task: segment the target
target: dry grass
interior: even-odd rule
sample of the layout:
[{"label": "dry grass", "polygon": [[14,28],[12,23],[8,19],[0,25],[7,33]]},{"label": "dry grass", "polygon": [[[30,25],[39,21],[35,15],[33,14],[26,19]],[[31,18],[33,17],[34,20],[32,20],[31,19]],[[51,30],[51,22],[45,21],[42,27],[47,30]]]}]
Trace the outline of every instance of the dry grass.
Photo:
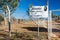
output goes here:
[{"label": "dry grass", "polygon": [[[11,31],[12,31],[12,37],[11,38],[9,37],[8,26],[5,26],[3,25],[0,28],[1,31],[0,31],[0,40],[38,40],[38,36],[37,35],[38,33],[37,33],[37,30],[33,28],[37,28],[37,25],[31,21],[21,21],[20,23],[17,23],[17,22],[12,22]],[[48,32],[47,31],[40,32],[40,40],[48,40]],[[53,38],[51,40],[59,40],[57,38]],[[44,23],[43,25],[45,25],[45,27],[42,28],[46,28],[46,26],[48,24]],[[30,29],[28,30],[27,28],[29,27],[32,28],[31,30]],[[34,32],[33,30],[35,30]],[[46,25],[45,24],[46,24]],[[3,30],[2,30],[3,29]],[[44,30],[44,29],[43,29]],[[46,29],[45,29],[46,30]],[[56,32],[55,32],[56,33]]]}]

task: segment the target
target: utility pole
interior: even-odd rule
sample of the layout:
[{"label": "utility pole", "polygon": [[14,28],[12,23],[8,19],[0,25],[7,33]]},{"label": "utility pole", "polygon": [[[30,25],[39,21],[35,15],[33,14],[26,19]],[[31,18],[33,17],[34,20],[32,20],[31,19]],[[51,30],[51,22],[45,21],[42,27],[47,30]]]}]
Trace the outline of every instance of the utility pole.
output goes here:
[{"label": "utility pole", "polygon": [[52,12],[51,10],[49,15],[48,22],[48,39],[51,40],[52,34]]},{"label": "utility pole", "polygon": [[[51,40],[52,32],[52,11],[50,11],[50,14],[48,16],[48,40]],[[49,12],[48,4],[49,6],[48,1],[49,0],[46,0],[46,10],[47,8]]]},{"label": "utility pole", "polygon": [[48,0],[46,0],[46,5],[48,5]]},{"label": "utility pole", "polygon": [[[52,14],[51,16],[52,12],[51,10],[50,13],[48,16],[48,40],[51,40],[52,32]],[[48,5],[49,7],[48,0],[46,0],[46,10],[47,8],[49,12],[49,10]]]}]

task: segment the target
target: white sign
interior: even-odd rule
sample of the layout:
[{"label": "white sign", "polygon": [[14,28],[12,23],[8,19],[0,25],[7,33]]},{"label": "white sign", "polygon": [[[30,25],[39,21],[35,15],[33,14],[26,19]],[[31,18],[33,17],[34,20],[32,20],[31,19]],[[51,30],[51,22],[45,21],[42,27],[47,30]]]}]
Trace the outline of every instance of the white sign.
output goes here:
[{"label": "white sign", "polygon": [[30,15],[34,18],[47,18],[48,16],[48,7],[47,5],[47,10],[46,11],[44,10],[45,6],[31,6],[33,7],[29,8],[29,11]]}]

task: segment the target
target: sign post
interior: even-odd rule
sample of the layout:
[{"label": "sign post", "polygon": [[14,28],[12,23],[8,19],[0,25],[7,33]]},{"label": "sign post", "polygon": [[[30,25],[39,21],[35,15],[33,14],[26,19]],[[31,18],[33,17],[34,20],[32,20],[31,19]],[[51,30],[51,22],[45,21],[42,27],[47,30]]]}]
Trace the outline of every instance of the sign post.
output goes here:
[{"label": "sign post", "polygon": [[[41,25],[40,23],[42,23],[40,22],[40,18],[48,18],[48,6],[46,6],[47,7],[47,9],[44,9],[45,8],[45,6],[33,6],[29,8],[29,15],[34,22],[37,24],[37,27],[38,27],[38,40],[41,39],[39,38],[39,27]],[[35,22],[35,20],[38,22]],[[40,22],[40,23],[39,23]]]}]

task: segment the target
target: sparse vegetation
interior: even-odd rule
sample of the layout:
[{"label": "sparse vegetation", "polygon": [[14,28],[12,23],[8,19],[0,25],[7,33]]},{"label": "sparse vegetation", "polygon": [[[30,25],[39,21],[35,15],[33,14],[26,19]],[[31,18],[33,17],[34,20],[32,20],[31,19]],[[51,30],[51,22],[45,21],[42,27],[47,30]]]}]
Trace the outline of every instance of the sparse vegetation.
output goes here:
[{"label": "sparse vegetation", "polygon": [[[29,26],[32,26],[33,27],[35,25],[31,21],[28,21],[28,22],[25,21],[24,22],[18,24],[18,22],[16,23],[16,21],[12,24],[13,26],[12,26],[12,35],[11,38],[9,37],[9,32],[8,31],[5,31],[6,29],[4,31],[0,31],[0,38],[1,40],[37,40],[38,39],[38,36],[37,35],[38,35],[37,31],[31,31],[27,29],[24,29],[22,27],[29,27]],[[40,32],[40,37],[39,36],[40,40],[48,40],[48,32]],[[52,40],[57,40],[57,38],[52,38]],[[33,29],[36,30],[33,28]],[[14,25],[13,24],[14,24]],[[33,25],[32,24],[33,24]],[[16,26],[17,25],[17,26]],[[17,28],[17,29],[16,28]],[[1,29],[0,30],[1,30]],[[8,29],[7,29],[8,30]],[[15,30],[16,29],[16,30]],[[31,29],[32,30],[32,29]],[[14,31],[13,31],[14,30]],[[55,32],[56,33],[56,32]]]},{"label": "sparse vegetation", "polygon": [[[12,37],[10,39],[8,34],[10,33],[6,33],[6,34],[1,32],[0,34],[1,36],[0,37],[1,40],[37,40],[38,39],[37,36],[37,32],[29,32],[31,33],[27,32],[23,32],[19,33],[14,32],[14,34],[12,31]],[[47,35],[45,35],[41,33],[40,33],[42,37],[39,39],[44,40],[46,39],[47,40],[47,39],[43,37],[46,36]],[[2,34],[3,35],[1,35],[1,34]],[[2,37],[3,38],[1,38],[1,37]],[[44,35],[44,36],[43,36],[43,35]]]},{"label": "sparse vegetation", "polygon": [[0,24],[1,26],[1,22],[4,21],[4,17],[3,19],[2,15],[0,15]]},{"label": "sparse vegetation", "polygon": [[55,19],[55,21],[60,23],[60,15],[54,15],[52,12],[52,17],[54,21]]}]

